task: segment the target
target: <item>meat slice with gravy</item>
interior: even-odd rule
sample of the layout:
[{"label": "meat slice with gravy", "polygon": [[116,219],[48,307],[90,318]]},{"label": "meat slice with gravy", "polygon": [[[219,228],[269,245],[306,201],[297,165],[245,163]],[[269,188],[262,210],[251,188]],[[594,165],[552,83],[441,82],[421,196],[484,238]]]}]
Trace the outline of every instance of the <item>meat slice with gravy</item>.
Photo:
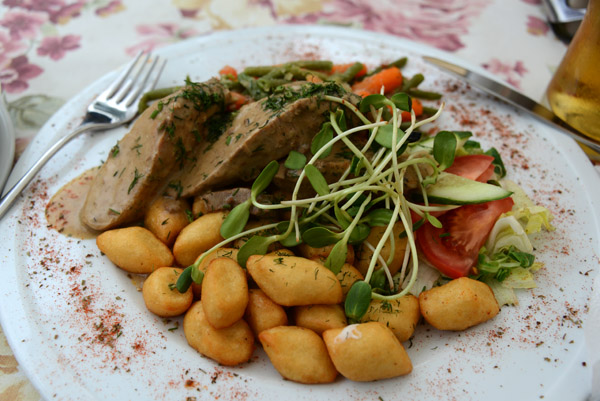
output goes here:
[{"label": "meat slice with gravy", "polygon": [[195,162],[188,165],[174,181],[180,186],[182,196],[189,196],[201,194],[211,190],[229,187],[236,183],[252,181],[270,161],[285,158],[292,149],[305,154],[310,148],[311,141],[324,122],[329,119],[329,111],[338,108],[337,104],[325,100],[323,96],[327,94],[335,95],[355,104],[361,100],[358,96],[346,91],[339,84],[329,83],[321,85],[303,82],[293,84],[266,98],[243,106],[216,141],[205,144],[198,154]]},{"label": "meat slice with gravy", "polygon": [[216,113],[223,111],[230,100],[230,93],[218,80],[214,79],[203,83],[187,82],[186,86],[148,108],[136,121],[129,132],[111,150],[106,161],[100,169],[92,185],[80,214],[81,220],[88,226],[96,230],[105,230],[131,222],[141,218],[147,207],[156,196],[160,194],[176,172],[184,167],[185,162],[193,158],[197,148],[206,142],[206,131],[205,122]]}]

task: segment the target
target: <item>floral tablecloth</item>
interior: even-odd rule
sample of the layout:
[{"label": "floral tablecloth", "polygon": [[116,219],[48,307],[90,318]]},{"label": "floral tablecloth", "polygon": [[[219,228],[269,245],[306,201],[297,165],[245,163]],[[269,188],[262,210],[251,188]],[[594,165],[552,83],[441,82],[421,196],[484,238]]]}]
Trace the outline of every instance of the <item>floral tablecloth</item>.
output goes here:
[{"label": "floral tablecloth", "polygon": [[[333,24],[392,34],[441,49],[460,57],[471,64],[481,66],[534,99],[542,100],[546,86],[566,49],[566,45],[556,38],[546,21],[541,0],[206,0],[5,0],[0,4],[0,80],[16,131],[17,157],[44,122],[68,99],[101,76],[129,61],[140,49],[149,50],[213,31],[280,24]],[[3,335],[0,330],[0,400],[39,400],[39,395],[21,371]]]}]

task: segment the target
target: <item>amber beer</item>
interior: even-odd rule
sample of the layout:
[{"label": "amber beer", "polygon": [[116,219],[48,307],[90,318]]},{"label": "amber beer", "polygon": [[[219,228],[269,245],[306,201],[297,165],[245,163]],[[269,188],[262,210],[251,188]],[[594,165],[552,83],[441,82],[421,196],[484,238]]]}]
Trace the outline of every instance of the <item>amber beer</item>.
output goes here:
[{"label": "amber beer", "polygon": [[586,14],[563,59],[547,89],[547,95],[550,106],[556,115],[585,134],[600,141],[600,0],[589,0]]}]

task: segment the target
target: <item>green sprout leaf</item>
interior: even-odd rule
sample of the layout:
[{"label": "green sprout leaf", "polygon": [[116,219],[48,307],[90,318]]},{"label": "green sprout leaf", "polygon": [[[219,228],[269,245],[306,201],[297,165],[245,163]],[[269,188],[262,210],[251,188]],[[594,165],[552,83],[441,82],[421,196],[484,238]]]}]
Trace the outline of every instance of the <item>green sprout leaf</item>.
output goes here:
[{"label": "green sprout leaf", "polygon": [[388,99],[384,96],[380,94],[374,94],[365,97],[361,101],[359,106],[359,110],[363,113],[369,112],[372,105],[376,110],[382,107],[388,103]]},{"label": "green sprout leaf", "polygon": [[350,234],[348,242],[353,245],[357,245],[361,243],[367,238],[370,233],[371,229],[368,225],[364,224],[357,224],[354,228],[351,234]]},{"label": "green sprout leaf", "polygon": [[[299,241],[296,240],[296,234],[295,230],[291,230],[290,234],[286,237],[280,240],[279,243],[285,247],[293,247],[298,245],[303,242],[301,237]],[[289,225],[289,221],[284,221],[279,223],[277,227],[278,233],[282,234],[286,232]],[[302,226],[299,227],[302,229]]]},{"label": "green sprout leaf", "polygon": [[433,155],[435,159],[439,164],[440,170],[443,170],[452,165],[455,157],[457,145],[457,138],[454,132],[447,131],[441,131],[435,136],[434,140],[433,151]]},{"label": "green sprout leaf", "polygon": [[335,120],[338,126],[341,130],[341,131],[345,131],[347,130],[347,126],[344,111],[340,108],[338,108],[335,113]]},{"label": "green sprout leaf", "polygon": [[339,207],[337,203],[335,203],[334,208],[334,213],[337,221],[343,229],[345,229],[349,227],[351,223],[351,216],[345,211],[340,208]]},{"label": "green sprout leaf", "polygon": [[180,293],[184,293],[188,290],[192,283],[192,279],[191,274],[192,274],[192,270],[195,266],[193,264],[192,266],[188,266],[180,275],[176,283],[176,288]]},{"label": "green sprout leaf", "polygon": [[305,166],[304,170],[308,179],[311,184],[313,188],[317,193],[318,195],[323,196],[329,194],[330,192],[328,185],[324,177],[320,171],[313,165],[309,165]]},{"label": "green sprout leaf", "polygon": [[412,109],[412,100],[408,94],[404,93],[395,93],[390,99],[399,110],[410,112]]},{"label": "green sprout leaf", "polygon": [[490,148],[489,150],[484,153],[487,155],[489,155],[494,157],[494,161],[492,163],[494,166],[494,170],[497,175],[501,178],[503,178],[506,174],[506,169],[501,157],[498,151],[494,148]]},{"label": "green sprout leaf", "polygon": [[[323,124],[321,129],[315,136],[312,141],[311,146],[311,153],[314,155],[323,147],[329,142],[333,139],[334,132],[331,123],[327,122]],[[321,159],[327,157],[331,152],[331,145],[318,157]]]},{"label": "green sprout leaf", "polygon": [[274,242],[273,237],[264,237],[256,235],[248,240],[239,250],[237,258],[238,264],[244,268],[246,268],[246,263],[249,257],[253,255],[264,255],[267,251],[270,244]]},{"label": "green sprout leaf", "polygon": [[379,269],[374,271],[372,275],[370,280],[370,284],[373,290],[377,290],[377,289],[383,292],[388,291],[389,287],[386,288],[387,279],[386,276],[384,269]]},{"label": "green sprout leaf", "polygon": [[394,214],[392,210],[388,209],[375,209],[368,214],[363,220],[371,227],[380,226],[388,226]]},{"label": "green sprout leaf", "polygon": [[251,191],[253,196],[256,197],[264,191],[270,184],[272,180],[277,172],[279,168],[278,162],[273,160],[266,166],[255,180],[252,186]]},{"label": "green sprout leaf", "polygon": [[365,158],[363,157],[358,158],[357,156],[353,155],[351,160],[350,173],[351,174],[356,176],[360,175],[361,170],[365,168]]},{"label": "green sprout leaf", "polygon": [[292,150],[289,154],[284,164],[285,167],[291,170],[299,170],[303,168],[306,164],[307,160],[305,155],[299,152]]},{"label": "green sprout leaf", "polygon": [[337,275],[340,271],[346,260],[348,248],[346,243],[343,241],[338,241],[332,249],[325,262],[325,266],[335,274]]},{"label": "green sprout leaf", "polygon": [[438,219],[434,216],[428,213],[425,213],[425,217],[430,224],[437,228],[442,228],[443,225],[442,224],[439,219]]},{"label": "green sprout leaf", "polygon": [[349,323],[358,323],[367,311],[371,301],[371,286],[364,281],[356,281],[352,286],[346,297],[345,304],[345,313],[349,320]]},{"label": "green sprout leaf", "polygon": [[221,226],[220,231],[221,236],[226,239],[234,236],[242,232],[249,218],[250,214],[251,201],[250,199],[234,207],[224,220]]},{"label": "green sprout leaf", "polygon": [[193,265],[191,267],[191,277],[194,283],[198,284],[202,284],[202,283],[204,276],[204,272],[200,270],[197,266]]},{"label": "green sprout leaf", "polygon": [[[382,125],[378,130],[375,140],[378,144],[388,149],[392,149],[393,137],[393,124]],[[403,137],[405,133],[399,128],[398,128],[396,141],[399,142]]]},{"label": "green sprout leaf", "polygon": [[318,248],[333,244],[338,241],[342,237],[342,233],[335,233],[324,227],[314,227],[307,230],[303,233],[302,238],[303,242],[307,244],[312,247]]}]

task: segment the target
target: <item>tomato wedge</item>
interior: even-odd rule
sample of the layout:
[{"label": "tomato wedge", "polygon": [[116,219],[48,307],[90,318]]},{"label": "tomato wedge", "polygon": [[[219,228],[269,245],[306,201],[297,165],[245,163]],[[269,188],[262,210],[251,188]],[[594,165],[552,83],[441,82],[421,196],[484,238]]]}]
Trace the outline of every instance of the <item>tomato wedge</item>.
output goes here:
[{"label": "tomato wedge", "polygon": [[503,199],[479,204],[461,206],[442,215],[439,219],[442,223],[443,228],[437,228],[426,222],[421,228],[416,231],[416,239],[422,253],[429,262],[443,274],[451,278],[456,278],[466,276],[470,274],[477,261],[479,251],[485,242],[495,223],[501,214],[510,211],[514,203],[511,197]]},{"label": "tomato wedge", "polygon": [[494,161],[494,157],[482,154],[476,155],[468,155],[456,157],[452,165],[444,170],[445,172],[450,173],[481,182],[487,182],[493,174],[494,170],[492,163]]}]

